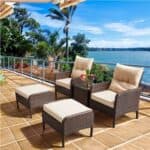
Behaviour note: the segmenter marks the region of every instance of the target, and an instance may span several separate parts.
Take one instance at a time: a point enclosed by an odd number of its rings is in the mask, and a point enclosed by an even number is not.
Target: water
[[[92,57],[94,58],[96,62],[109,63],[120,63],[125,64],[138,65],[149,66],[149,68],[144,67],[144,73],[142,81],[150,84],[150,51],[89,51],[88,53],[88,57]]]

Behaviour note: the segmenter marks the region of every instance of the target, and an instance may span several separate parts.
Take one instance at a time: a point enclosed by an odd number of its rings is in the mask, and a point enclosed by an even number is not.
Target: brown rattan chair
[[[111,83],[108,82],[104,83],[95,84],[92,86],[92,90],[89,103],[90,107],[98,110],[103,111],[107,113],[113,117],[113,127],[115,127],[115,122],[117,118],[129,112],[136,112],[136,118],[138,119],[139,99],[141,88],[139,88],[139,86],[143,73],[143,68],[133,67],[117,64],[116,68],[115,69]]]
[[[72,97],[73,86],[72,85],[72,79],[80,78],[81,74],[86,74],[86,70],[89,70],[90,71],[92,67],[93,61],[93,59],[91,58],[85,58],[78,56],[76,56],[76,60],[75,60],[72,72],[61,72],[57,74],[56,75],[55,93],[56,100],[57,98],[57,92],[61,93],[67,96]]]

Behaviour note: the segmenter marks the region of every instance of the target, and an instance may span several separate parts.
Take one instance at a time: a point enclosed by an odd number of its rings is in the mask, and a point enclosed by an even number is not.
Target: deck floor
[[[15,96],[15,88],[19,86],[31,84],[35,84],[37,82],[30,79],[15,74],[7,71],[3,71],[7,79],[6,83],[0,87],[0,140],[0,150],[17,150],[52,149],[61,149],[61,139],[59,134],[47,125],[45,134],[42,137],[41,114],[39,109],[35,110],[32,119],[28,116],[28,110],[22,106],[19,112],[16,107]],[[89,133],[89,129],[82,130],[79,132],[67,137],[65,150],[102,150],[106,149],[125,150],[150,150],[150,102],[140,100],[140,116],[139,120],[135,119],[135,113],[129,113],[122,117],[117,120],[117,125],[115,129],[111,128],[111,118],[104,114],[99,112],[95,112],[94,135],[92,138],[88,137]]]

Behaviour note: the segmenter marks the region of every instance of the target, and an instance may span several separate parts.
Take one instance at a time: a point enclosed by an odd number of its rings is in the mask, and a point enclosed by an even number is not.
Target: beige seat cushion
[[[56,85],[58,85],[66,88],[69,89],[71,88],[71,78],[66,78],[62,79],[56,80]]]
[[[72,72],[71,77],[73,78],[77,78],[81,76],[81,74],[86,74],[86,70],[91,70],[94,59],[92,58],[86,58],[78,56],[76,56],[76,58]]]
[[[137,88],[139,86],[140,80],[141,80],[144,69],[143,68],[135,67],[127,66],[119,64],[117,64],[114,72],[112,81],[110,86],[109,89],[116,92],[122,92],[129,89]]]
[[[44,104],[43,109],[44,111],[54,118],[60,122],[62,122],[64,118],[69,117],[69,116],[85,112],[89,111],[93,111],[91,109],[76,101],[72,99],[64,99],[64,100],[52,102],[48,104]]]
[[[52,90],[53,89],[41,84],[34,84],[32,85],[28,85],[16,88],[16,93],[27,99],[32,95],[37,94],[48,92],[51,92]]]
[[[112,107],[113,109],[114,105],[116,95],[118,94],[110,90],[104,90],[106,91],[96,92],[91,94],[91,99],[97,102],[105,105],[109,107]]]

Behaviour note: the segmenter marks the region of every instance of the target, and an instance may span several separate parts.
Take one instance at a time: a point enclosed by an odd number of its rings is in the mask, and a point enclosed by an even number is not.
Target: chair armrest
[[[69,78],[71,76],[71,72],[60,72],[56,73],[56,78],[55,76],[56,80],[65,78]]]
[[[124,109],[134,106],[138,106],[140,94],[141,92],[141,88],[135,88],[137,89],[132,89],[122,92],[118,94],[117,94],[115,102],[115,107],[120,109]]]
[[[91,92],[92,90],[92,92],[96,92],[105,90],[109,88],[110,82],[104,82],[100,83],[93,83],[92,86]]]

